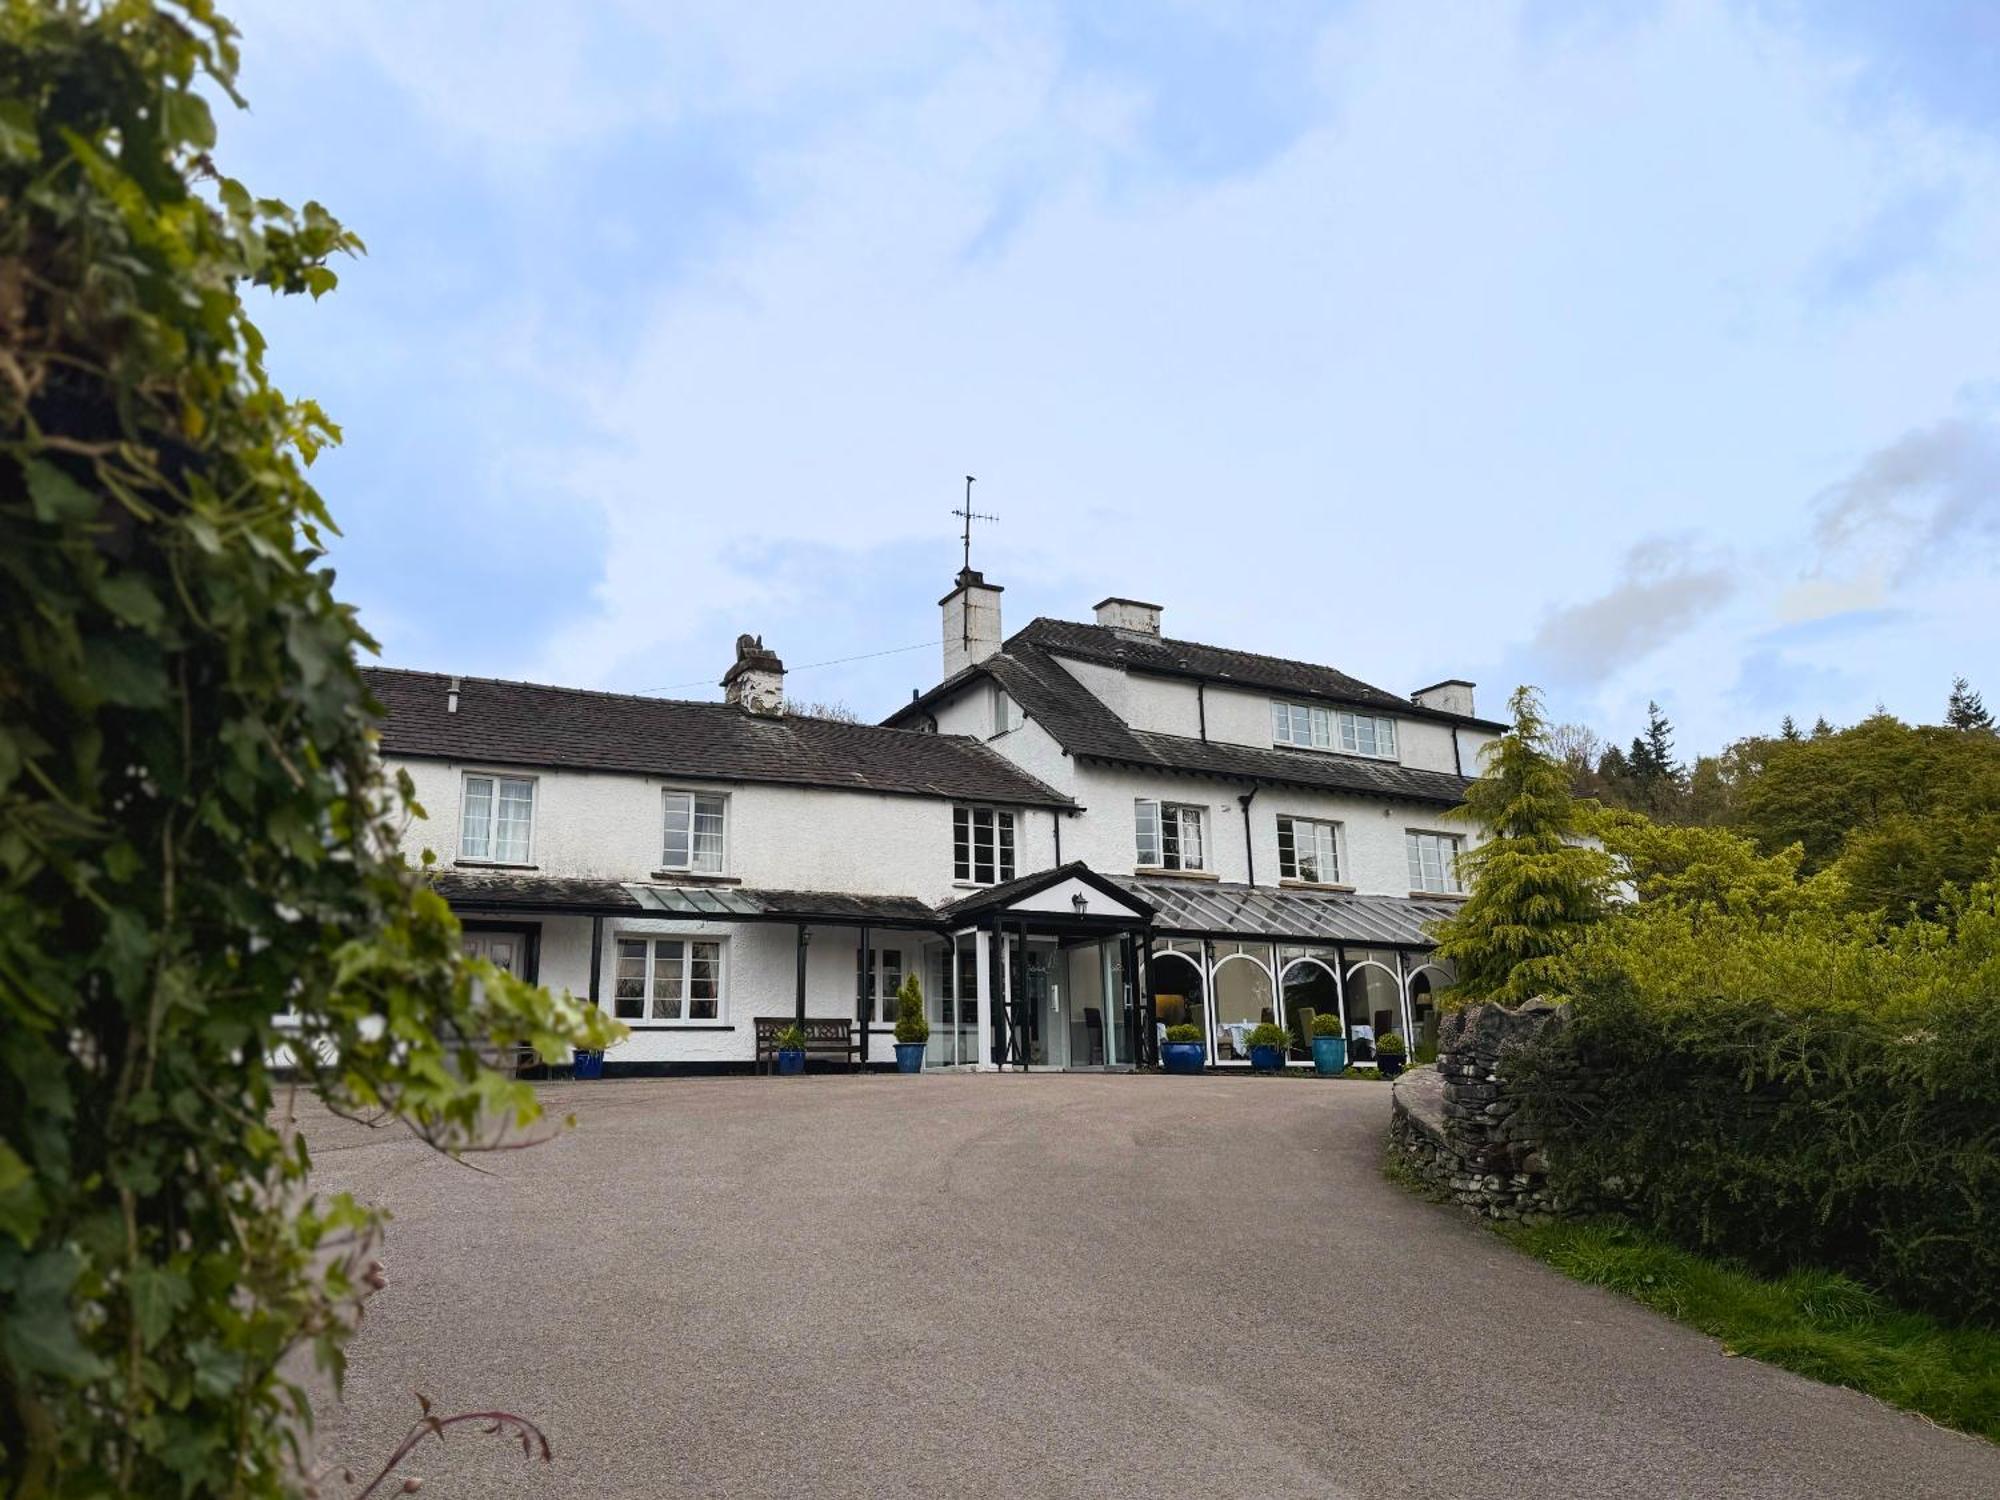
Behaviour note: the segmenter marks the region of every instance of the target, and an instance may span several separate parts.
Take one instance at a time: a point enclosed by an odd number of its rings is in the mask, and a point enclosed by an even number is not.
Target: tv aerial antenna
[[[967,475],[965,479],[966,490],[963,506],[950,512],[962,519],[962,571],[970,572],[970,551],[972,524],[975,520],[997,523],[999,519],[997,515],[978,512],[972,508],[972,487],[975,482],[975,476]]]

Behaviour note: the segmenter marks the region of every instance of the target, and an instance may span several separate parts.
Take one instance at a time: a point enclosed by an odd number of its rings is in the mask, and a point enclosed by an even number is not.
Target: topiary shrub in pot
[[[1165,1041],[1161,1049],[1161,1063],[1165,1072],[1177,1074],[1197,1075],[1203,1072],[1205,1065],[1205,1045],[1202,1030],[1198,1025],[1180,1024],[1168,1027]]]
[[[1264,1022],[1251,1029],[1246,1038],[1252,1069],[1261,1072],[1277,1072],[1283,1069],[1285,1055],[1290,1043],[1289,1034],[1284,1026],[1271,1022]]]
[[[1319,1014],[1313,1017],[1311,1047],[1316,1075],[1323,1077],[1338,1077],[1347,1067],[1347,1052],[1344,1025],[1340,1017],[1332,1014]]]
[[[897,993],[897,1019],[895,1023],[895,1049],[898,1072],[916,1073],[921,1070],[931,1026],[925,1016],[921,983],[916,973],[909,973]]]
[[[804,1032],[796,1023],[777,1034],[776,1043],[777,1071],[782,1077],[803,1074],[806,1056]]]
[[[1394,1078],[1404,1069],[1407,1049],[1404,1037],[1398,1032],[1390,1031],[1377,1039],[1375,1050],[1379,1074],[1385,1078]]]

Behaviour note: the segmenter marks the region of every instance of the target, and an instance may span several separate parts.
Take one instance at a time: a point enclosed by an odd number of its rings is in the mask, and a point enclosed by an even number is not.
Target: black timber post
[[[1000,920],[997,913],[987,937],[989,948],[988,1022],[992,1060],[996,1066],[1005,1066],[1005,1019],[1008,1007],[1007,992],[1004,986],[1004,941]]]
[[[592,916],[590,970],[588,982],[588,1001],[593,1010],[601,1006],[601,968],[603,929],[602,915]]]
[[[795,1024],[803,1031],[806,1018],[807,968],[809,933],[807,925],[802,923],[797,926],[795,1013]]]
[[[874,957],[871,948],[871,929],[864,925],[859,930],[859,945],[857,987],[857,1002],[859,1065],[864,1068],[869,1060],[870,1043],[869,1024],[873,1015],[876,980]]]

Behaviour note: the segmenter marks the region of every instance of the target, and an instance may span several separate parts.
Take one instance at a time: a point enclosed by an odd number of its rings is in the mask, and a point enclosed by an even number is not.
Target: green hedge
[[[1934,988],[1919,1005],[1775,1004],[1765,995],[1721,992],[1669,998],[1612,965],[1579,984],[1570,1026],[1554,1030],[1514,1067],[1529,1117],[1544,1131],[1554,1186],[1572,1200],[1610,1202],[1666,1238],[1694,1249],[1733,1255],[1772,1273],[1810,1264],[1848,1272],[1903,1303],[1957,1321],[2000,1323],[2000,998],[1982,985]]]

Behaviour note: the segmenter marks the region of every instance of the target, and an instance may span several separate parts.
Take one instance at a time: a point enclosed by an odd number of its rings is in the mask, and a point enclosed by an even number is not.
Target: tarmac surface
[[[1609,1497],[2000,1497],[2000,1448],[1745,1358],[1616,1296],[1566,1280],[1448,1210],[1407,1195],[1379,1175],[1389,1090],[1376,1083],[1233,1077],[872,1075],[603,1081],[543,1088],[553,1118],[574,1111],[578,1127],[550,1143],[457,1166],[401,1133],[312,1118],[316,1186],[389,1207],[388,1277],[353,1345],[344,1404],[321,1404],[320,1454],[371,1472],[408,1428],[421,1389],[441,1411],[502,1407],[533,1417],[555,1449],[548,1468],[468,1426],[422,1446],[408,1467],[429,1497],[794,1496]]]

